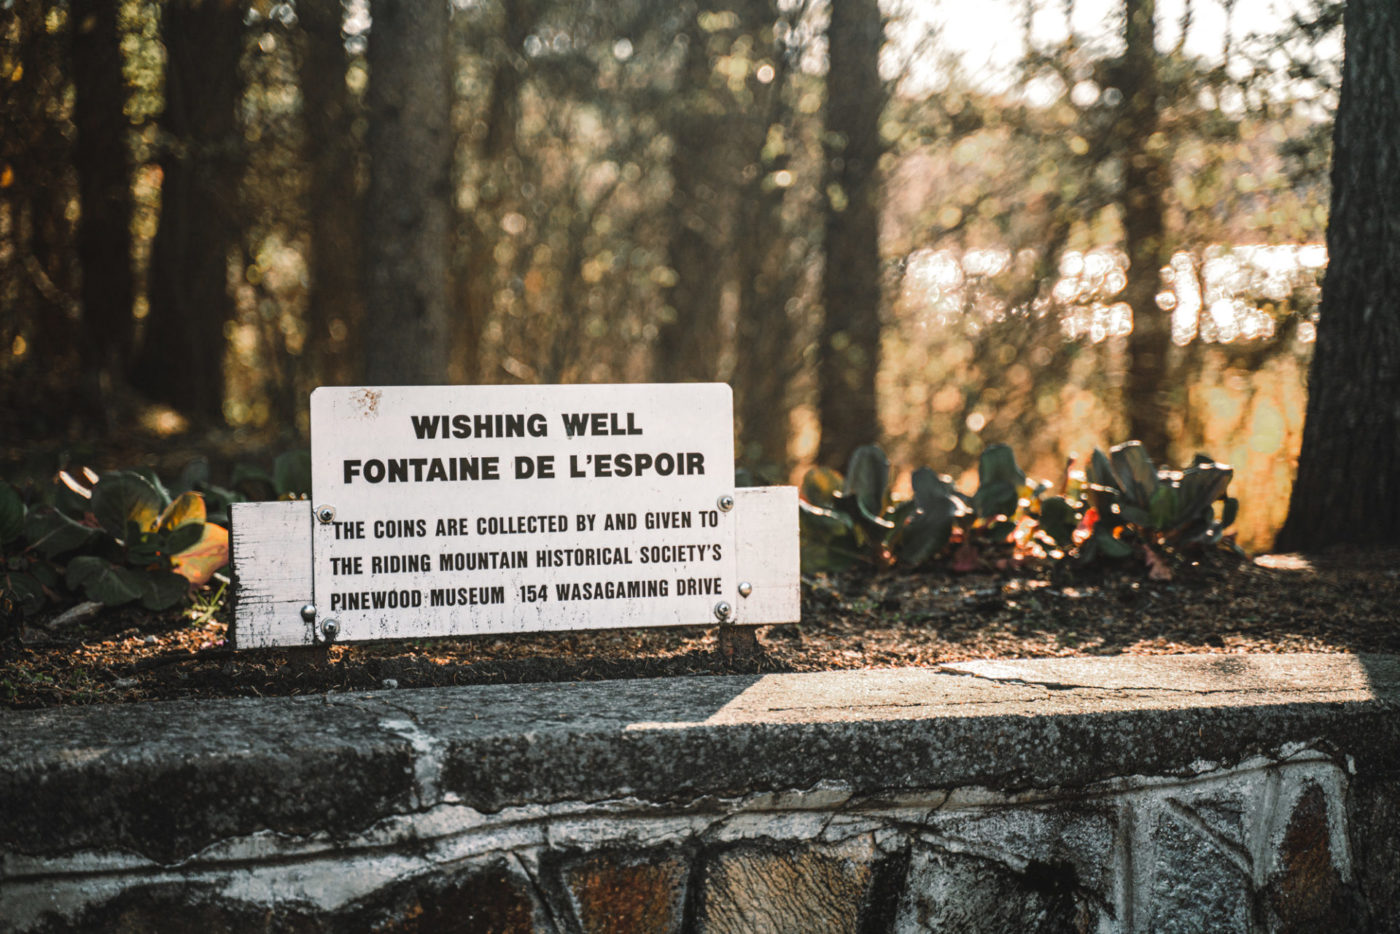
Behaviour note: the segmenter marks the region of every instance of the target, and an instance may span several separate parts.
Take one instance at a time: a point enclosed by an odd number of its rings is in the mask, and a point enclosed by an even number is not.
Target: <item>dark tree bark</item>
[[[709,45],[724,38],[698,27],[699,12],[713,5],[702,3],[699,8],[687,4],[687,44],[677,92],[672,131],[673,147],[670,163],[673,185],[670,208],[674,223],[668,248],[668,263],[676,281],[666,290],[666,315],[660,323],[653,354],[653,378],[657,381],[705,381],[717,379],[722,348],[721,303],[727,274],[726,248],[733,208],[732,187],[736,182],[735,159],[736,147],[722,133],[732,115],[727,91],[715,75]]]
[[[168,141],[160,161],[163,172],[160,217],[152,245],[148,279],[149,310],[142,346],[131,371],[131,383],[150,397],[191,415],[223,419],[225,326],[234,313],[228,280],[229,252],[238,246],[240,229],[238,194],[244,156],[237,111],[243,88],[239,65],[243,42],[244,3],[227,0],[171,0],[163,6],[162,33],[167,55],[165,108],[159,123]]]
[[[1160,269],[1171,259],[1165,237],[1165,208],[1163,194],[1171,178],[1165,144],[1160,135],[1160,86],[1155,38],[1155,0],[1125,0],[1125,53],[1121,69],[1120,88],[1124,97],[1123,195],[1121,200],[1125,245],[1129,265],[1123,299],[1132,309],[1133,327],[1127,342],[1127,375],[1124,395],[1129,437],[1141,441],[1151,456],[1160,461],[1170,458],[1168,420],[1171,411],[1168,367],[1171,342],[1171,316],[1155,303],[1161,284]]]
[[[1400,170],[1400,7],[1391,0],[1348,0],[1344,14],[1345,62],[1334,136],[1331,210],[1327,235],[1329,256],[1309,382],[1309,393],[1302,446],[1287,519],[1274,545],[1277,550],[1318,551],[1337,545],[1394,545],[1400,542]]]
[[[363,202],[356,184],[356,150],[353,140],[353,102],[346,86],[347,55],[342,34],[343,12],[341,0],[300,0],[296,8],[305,39],[299,70],[306,132],[306,159],[309,170],[307,203],[311,236],[309,263],[310,283],[307,312],[310,355],[314,374],[325,384],[357,383],[363,354],[360,342],[364,324],[364,305],[360,271],[362,253],[359,236]]]
[[[117,21],[117,5],[107,0],[73,0],[70,12],[71,43],[73,62],[75,144],[74,153],[81,211],[77,235],[77,253],[82,273],[81,296],[84,352],[90,372],[101,375],[104,382],[125,373],[133,344],[130,165],[126,139],[126,83],[123,72]]]
[[[406,0],[372,0],[368,60],[370,75],[367,93],[369,174],[364,235],[368,302],[365,332],[365,379],[372,384],[432,384],[445,382],[449,350],[450,267],[452,226],[451,183],[452,138],[450,122],[451,100],[448,3],[413,3]]]
[[[829,59],[826,114],[826,177],[825,264],[822,283],[823,321],[819,345],[818,388],[821,431],[818,461],[843,468],[855,447],[878,440],[880,432],[876,400],[876,380],[880,359],[880,266],[878,238],[881,191],[877,166],[883,150],[879,128],[885,93],[877,68],[884,37],[883,23],[877,0],[843,0],[832,4],[828,37]]]

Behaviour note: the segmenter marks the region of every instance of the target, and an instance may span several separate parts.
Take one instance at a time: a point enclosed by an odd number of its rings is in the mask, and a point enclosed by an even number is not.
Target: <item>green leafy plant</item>
[[[7,614],[17,611],[25,616],[31,616],[42,608],[55,587],[60,585],[58,573],[39,553],[26,545],[26,528],[30,526],[30,511],[18,491],[7,483],[0,483],[0,612]]]
[[[258,466],[245,463],[235,464],[230,482],[231,492],[244,499],[252,501],[287,500],[308,497],[311,491],[311,462],[309,449],[299,449],[286,450],[275,459],[271,473]]]
[[[1138,441],[1117,445],[1107,454],[1095,449],[1086,473],[1085,494],[1093,510],[1088,518],[1093,530],[1078,552],[1082,561],[1100,557],[1125,557],[1140,549],[1154,577],[1170,577],[1170,567],[1162,560],[1165,553],[1201,549],[1221,544],[1238,511],[1238,501],[1226,493],[1234,470],[1200,453],[1186,470],[1158,469]]]
[[[228,535],[223,527],[208,521],[203,496],[190,490],[172,498],[159,481],[131,470],[103,474],[90,489],[68,476],[64,484],[86,499],[87,508],[80,520],[54,509],[44,516],[55,528],[48,538],[34,542],[44,551],[43,541],[53,542],[47,549],[48,558],[66,557],[64,580],[70,590],[81,590],[89,599],[111,606],[137,601],[152,611],[169,608],[184,598],[192,587],[204,584],[228,559]],[[73,527],[85,529],[88,537],[80,541]]]
[[[952,554],[954,570],[968,570],[990,562],[1004,562],[1017,557],[1040,538],[1053,547],[1055,539],[1039,533],[1036,520],[1048,507],[1055,533],[1068,538],[1078,521],[1078,508],[1062,497],[1045,500],[1049,482],[1030,483],[1007,445],[989,445],[979,460],[979,487],[971,497],[956,489],[952,479],[927,468],[917,469],[911,477],[912,499],[892,502],[889,492],[889,463],[878,446],[865,446],[854,452],[845,480],[834,471],[819,468],[809,472],[802,483],[803,570],[839,570],[861,561],[877,566],[921,566],[941,555]]]
[[[1141,553],[1153,577],[1170,576],[1165,556],[1178,551],[1219,545],[1239,506],[1226,492],[1233,471],[1202,454],[1184,471],[1158,470],[1135,441],[1114,448],[1109,456],[1096,450],[1085,476],[1067,469],[1062,493],[1051,495],[1052,483],[1028,479],[1008,445],[989,445],[979,459],[978,488],[971,496],[957,489],[951,478],[924,467],[911,474],[912,498],[898,503],[890,497],[889,462],[877,446],[860,447],[853,455],[845,476],[824,467],[807,472],[801,487],[802,564],[804,572],[839,571],[860,563],[876,567],[920,567],[939,560],[955,571],[1007,567],[1024,561],[1077,559],[1080,563]]]

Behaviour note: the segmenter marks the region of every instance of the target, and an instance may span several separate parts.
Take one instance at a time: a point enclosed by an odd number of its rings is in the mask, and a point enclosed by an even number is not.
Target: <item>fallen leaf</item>
[[[212,575],[228,563],[229,549],[228,531],[221,526],[205,522],[201,539],[189,548],[171,557],[171,570],[187,579],[192,586],[201,586],[209,581]]]

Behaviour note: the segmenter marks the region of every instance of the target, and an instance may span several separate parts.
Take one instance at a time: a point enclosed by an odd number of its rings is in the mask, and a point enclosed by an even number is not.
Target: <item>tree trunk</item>
[[[82,273],[81,293],[84,353],[90,373],[98,375],[104,383],[123,373],[130,360],[134,322],[132,315],[133,296],[130,173],[126,136],[126,89],[117,23],[117,5],[107,0],[73,0],[70,13],[74,93],[73,117],[76,133],[74,156],[81,208],[77,237],[77,253]]]
[[[372,384],[434,384],[446,381],[449,347],[450,269],[452,224],[451,182],[452,138],[450,123],[451,98],[448,3],[417,3],[400,0],[372,0],[368,59],[370,74],[367,92],[369,175],[364,232],[368,306],[365,331],[365,379]]]
[[[698,27],[699,10],[688,4],[687,43],[674,113],[673,148],[670,163],[673,185],[669,208],[674,221],[669,243],[668,264],[676,278],[666,291],[664,318],[660,322],[653,355],[653,378],[659,382],[715,380],[719,371],[718,360],[723,347],[721,331],[721,301],[727,273],[725,245],[731,226],[732,198],[728,195],[737,178],[731,170],[735,145],[721,133],[730,114],[728,93],[716,79],[708,45],[721,37]]]
[[[310,282],[307,311],[310,356],[314,377],[327,384],[349,384],[358,381],[363,354],[360,341],[364,324],[364,304],[359,272],[362,254],[359,237],[362,202],[356,183],[352,101],[346,86],[347,56],[342,35],[343,15],[341,0],[300,0],[296,9],[305,40],[299,71],[306,131],[306,159],[309,171],[307,205],[311,237],[309,263]]]
[[[1337,545],[1394,545],[1400,542],[1400,171],[1400,7],[1391,0],[1349,0],[1345,10],[1345,62],[1334,136],[1331,210],[1327,235],[1329,255],[1315,348],[1309,376],[1309,395],[1300,457],[1286,521],[1274,545],[1277,550],[1319,551]]]
[[[152,245],[148,279],[149,310],[142,347],[131,372],[131,383],[150,397],[189,414],[221,420],[224,395],[225,324],[232,318],[233,305],[228,286],[229,253],[239,242],[238,194],[243,163],[243,142],[236,114],[243,89],[239,66],[243,40],[244,3],[229,0],[172,0],[163,6],[162,31],[167,54],[165,106],[160,122],[168,142],[160,161],[163,172],[160,217]]]
[[[1163,193],[1170,180],[1164,141],[1160,135],[1159,83],[1155,42],[1155,0],[1125,0],[1125,51],[1120,89],[1124,96],[1123,194],[1121,203],[1125,244],[1129,265],[1123,299],[1132,308],[1133,326],[1127,342],[1127,376],[1124,395],[1129,437],[1142,442],[1149,454],[1160,462],[1170,458],[1168,420],[1171,409],[1168,381],[1168,357],[1171,346],[1171,314],[1157,307],[1156,298],[1161,286],[1160,270],[1171,257],[1165,241],[1165,209]]]
[[[882,152],[880,121],[885,93],[877,68],[884,37],[883,23],[877,0],[844,0],[832,4],[827,36],[829,52],[825,146],[825,264],[822,283],[823,321],[819,344],[818,387],[821,434],[818,459],[823,464],[844,467],[852,451],[861,444],[877,441],[880,433],[876,397],[876,382],[880,358],[880,265],[878,235],[881,194],[877,165]]]

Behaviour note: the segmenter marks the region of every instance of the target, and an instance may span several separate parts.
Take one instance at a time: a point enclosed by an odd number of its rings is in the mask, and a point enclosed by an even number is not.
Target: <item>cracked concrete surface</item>
[[[352,930],[432,905],[470,930],[583,931],[615,904],[623,917],[666,916],[671,931],[742,930],[746,918],[778,930],[930,930],[951,924],[969,930],[1285,930],[1335,915],[1357,930],[1385,929],[1381,910],[1400,901],[1400,661],[1388,656],[1193,656],[972,662],[929,669],[464,688],[253,701],[189,702],[0,714],[6,757],[0,763],[0,930],[83,930],[99,917],[204,919],[238,929]]]

